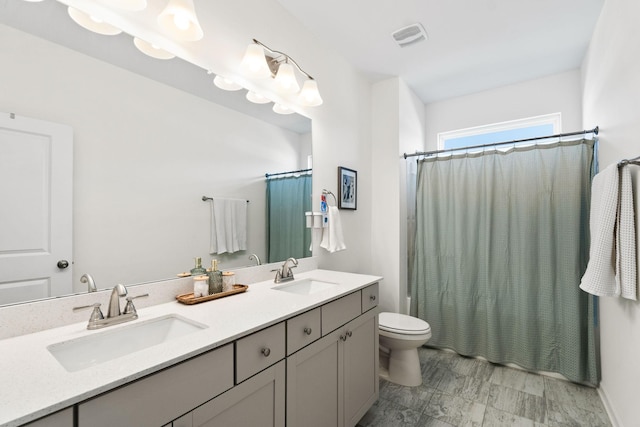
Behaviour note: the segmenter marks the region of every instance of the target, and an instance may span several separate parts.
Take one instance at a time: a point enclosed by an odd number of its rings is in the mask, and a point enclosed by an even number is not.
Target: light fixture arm
[[[283,52],[272,49],[256,39],[252,39],[254,43],[258,44],[272,53],[280,55],[284,57],[286,62],[290,62],[294,64],[296,68],[310,80],[316,80],[312,76],[302,69],[296,61],[288,55]],[[277,62],[276,58],[272,58],[272,61]]]

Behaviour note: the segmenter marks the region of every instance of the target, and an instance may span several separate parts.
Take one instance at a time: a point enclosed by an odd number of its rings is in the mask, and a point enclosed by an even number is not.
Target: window
[[[441,150],[495,143],[524,139],[557,134],[561,133],[561,113],[555,113],[546,115],[480,126],[452,131],[439,133],[438,136],[438,149]]]

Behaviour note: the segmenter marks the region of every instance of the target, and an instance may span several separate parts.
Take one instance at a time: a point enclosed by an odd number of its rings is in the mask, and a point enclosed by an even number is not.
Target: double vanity
[[[276,426],[354,426],[378,398],[378,282],[381,277],[322,270],[300,272],[292,282],[277,284],[272,279],[249,284],[247,292],[195,305],[184,305],[174,301],[158,303],[137,309],[138,319],[98,330],[87,330],[87,322],[74,323],[0,340],[3,368],[0,372],[0,425],[65,426]],[[93,298],[105,298],[106,293],[93,293]],[[188,279],[183,279],[182,286],[188,285]],[[128,293],[136,296],[132,286]]]

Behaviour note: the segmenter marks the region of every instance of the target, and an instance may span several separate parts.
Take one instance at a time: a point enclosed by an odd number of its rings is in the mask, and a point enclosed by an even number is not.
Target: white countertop
[[[340,285],[309,295],[299,295],[272,289],[275,285],[272,280],[250,284],[247,292],[195,305],[184,305],[176,301],[139,309],[137,320],[95,331],[86,330],[87,321],[7,339],[0,341],[0,426],[17,426],[65,408],[169,366],[233,341],[238,338],[335,299],[379,281],[382,277],[322,270],[313,270],[295,275],[297,279],[309,278],[336,283]],[[204,329],[76,372],[67,372],[46,348],[50,345],[127,326],[169,314],[176,314],[208,326]]]

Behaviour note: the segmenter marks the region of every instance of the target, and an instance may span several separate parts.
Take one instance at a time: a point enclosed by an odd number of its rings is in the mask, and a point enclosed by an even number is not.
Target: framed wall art
[[[340,166],[338,169],[338,208],[343,209],[357,210],[357,171]]]

